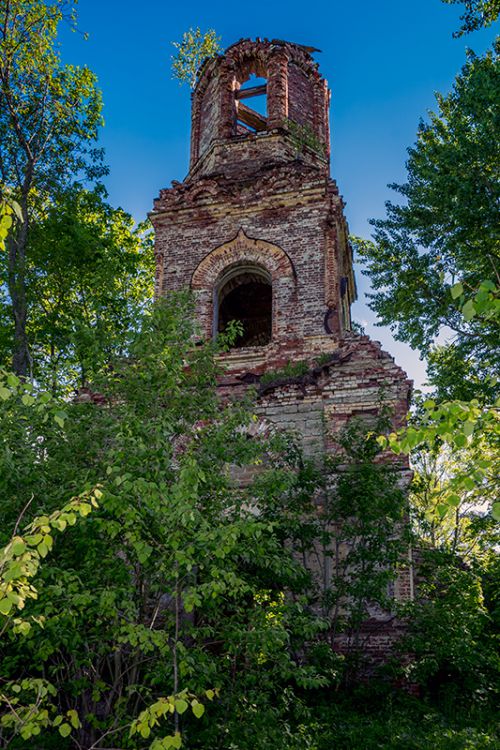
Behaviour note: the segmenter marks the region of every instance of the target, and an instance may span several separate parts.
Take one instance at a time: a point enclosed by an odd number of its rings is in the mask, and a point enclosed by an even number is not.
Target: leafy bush
[[[290,378],[299,377],[306,374],[310,368],[309,362],[301,361],[294,362],[288,361],[284,367],[279,369],[266,371],[261,377],[260,381],[263,385]]]

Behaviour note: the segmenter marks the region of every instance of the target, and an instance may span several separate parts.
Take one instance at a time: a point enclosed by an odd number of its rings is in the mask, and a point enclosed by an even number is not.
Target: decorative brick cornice
[[[326,196],[332,194],[334,202],[338,191],[334,182],[325,178],[324,174],[316,168],[298,161],[290,163],[278,163],[265,165],[257,172],[250,175],[228,176],[221,174],[209,174],[194,181],[174,182],[173,187],[162,189],[159,196],[154,202],[154,209],[149,216],[153,220],[162,213],[179,209],[183,210],[190,207],[202,206],[207,203],[213,206],[219,203],[235,205],[241,203],[247,204],[261,201],[263,197],[273,198],[283,193],[300,192],[302,197],[310,188],[321,189]]]

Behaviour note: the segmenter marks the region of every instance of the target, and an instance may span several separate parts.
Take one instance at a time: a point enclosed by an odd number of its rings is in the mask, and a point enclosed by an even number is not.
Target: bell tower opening
[[[225,331],[231,321],[239,321],[243,329],[232,346],[236,348],[264,346],[271,341],[272,333],[272,287],[270,275],[263,268],[253,267],[240,267],[223,276],[216,292],[214,324],[214,334],[221,333]]]
[[[312,55],[316,48],[289,43],[283,40],[242,39],[227,49],[225,53],[206,60],[202,67],[193,93],[190,172],[189,179],[220,172],[257,172],[261,166],[279,162],[293,162],[296,158],[298,139],[304,161],[328,175],[329,148],[329,130],[328,117],[329,95],[327,83],[320,75]]]
[[[235,92],[236,122],[236,135],[246,135],[250,133],[265,132],[267,129],[267,79],[257,74],[251,74],[247,80],[241,85],[238,83]]]

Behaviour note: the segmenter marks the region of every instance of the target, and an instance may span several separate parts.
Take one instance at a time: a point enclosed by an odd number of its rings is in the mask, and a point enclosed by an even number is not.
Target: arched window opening
[[[236,269],[231,273],[223,278],[218,291],[216,303],[216,320],[215,333],[224,332],[231,321],[240,321],[244,331],[238,337],[234,344],[235,348],[263,346],[271,342],[272,330],[272,288],[270,276],[264,269],[254,267]]]
[[[235,94],[236,118],[236,135],[246,135],[252,133],[262,132],[267,130],[267,81],[265,77],[252,74],[242,85],[237,87]]]

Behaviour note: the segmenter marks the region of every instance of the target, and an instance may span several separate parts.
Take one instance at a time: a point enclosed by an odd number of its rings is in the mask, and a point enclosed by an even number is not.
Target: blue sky
[[[489,28],[462,39],[452,39],[452,32],[459,27],[460,6],[443,5],[439,0],[360,0],[356,2],[290,0],[286,3],[257,2],[247,3],[151,0],[142,4],[134,0],[79,0],[79,28],[90,35],[85,43],[81,34],[66,32],[62,35],[64,61],[87,65],[96,73],[103,93],[105,125],[101,137],[111,171],[107,183],[111,204],[121,206],[139,220],[145,216],[160,188],[184,177],[188,166],[190,115],[190,91],[170,78],[171,41],[178,40],[189,27],[214,28],[221,37],[224,48],[241,37],[274,37],[315,46],[323,51],[315,56],[332,90],[332,172],[347,203],[346,212],[352,234],[370,236],[369,219],[384,216],[384,202],[392,195],[386,184],[405,181],[406,148],[414,142],[419,119],[434,105],[434,91],[447,92],[465,59],[467,45],[480,55],[491,45],[496,31]],[[425,367],[416,353],[393,339],[388,330],[374,326],[375,318],[363,300],[370,283],[356,264],[360,300],[354,305],[354,317],[365,324],[366,332],[385,346],[419,386],[425,379]]]

